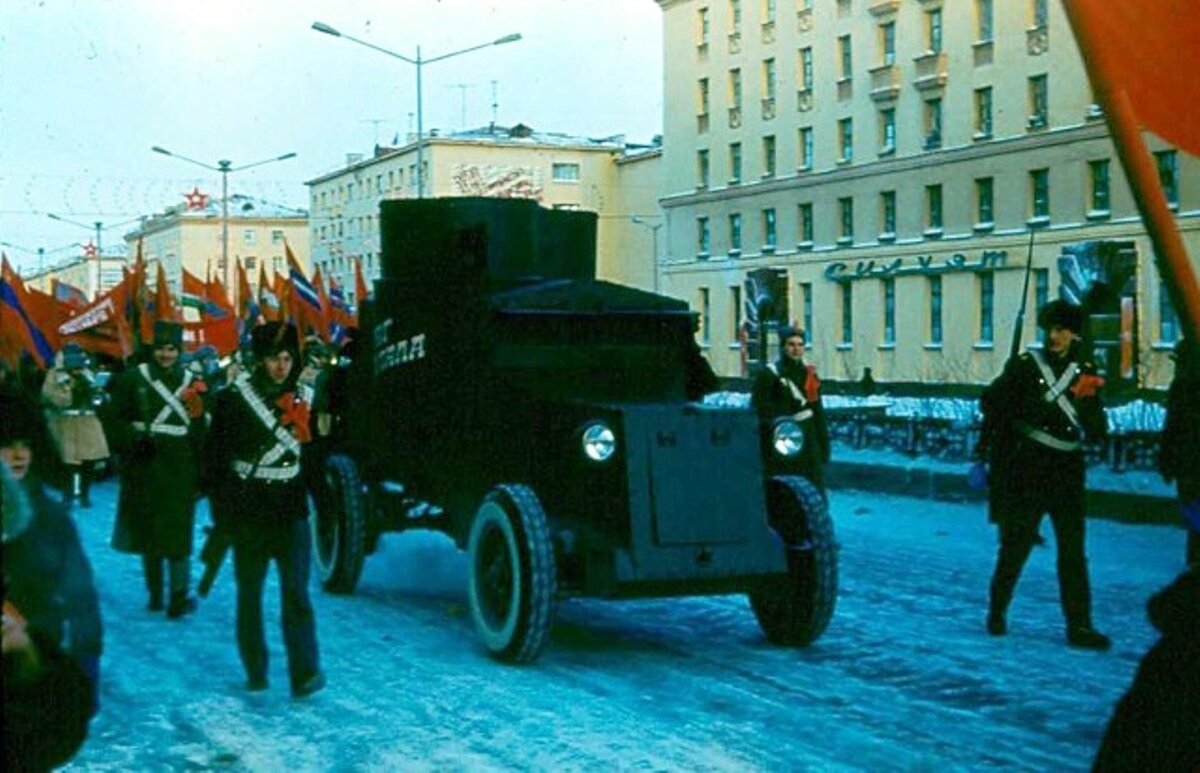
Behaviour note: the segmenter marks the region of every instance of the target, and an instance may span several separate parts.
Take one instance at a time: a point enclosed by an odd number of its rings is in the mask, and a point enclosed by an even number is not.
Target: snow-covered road
[[[1064,647],[1052,548],[1036,550],[1016,595],[1008,638],[992,640],[982,630],[994,539],[981,507],[845,492],[831,495],[841,549],[841,597],[830,629],[816,645],[798,652],[766,645],[744,598],[714,597],[615,603],[579,599],[561,604],[551,644],[536,665],[510,667],[488,659],[475,639],[465,605],[466,559],[442,536],[424,532],[384,537],[354,596],[336,597],[313,591],[328,689],[304,702],[288,697],[274,584],[267,590],[273,688],[264,694],[246,694],[233,638],[233,582],[229,565],[196,615],[175,623],[147,611],[137,560],[108,549],[116,483],[97,485],[95,508],[76,513],[96,573],[107,627],[101,712],[72,770],[358,770],[433,769],[811,770],[1086,769],[1113,705],[1154,636],[1144,617],[1144,600],[1182,569],[1183,533],[1178,528],[1088,522],[1096,624],[1114,636],[1114,650],[1103,655]]]

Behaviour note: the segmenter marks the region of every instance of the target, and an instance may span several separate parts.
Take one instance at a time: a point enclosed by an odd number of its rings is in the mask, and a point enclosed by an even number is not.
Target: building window
[[[708,78],[702,78],[698,80],[698,112],[702,115],[707,115],[710,111],[710,90]]]
[[[1178,207],[1179,201],[1178,179],[1179,181],[1177,154],[1176,150],[1167,150],[1154,153],[1159,179],[1165,197],[1170,207]]]
[[[932,150],[941,147],[942,111],[942,101],[939,97],[924,101],[924,125],[925,131],[924,150]]]
[[[580,165],[577,163],[554,163],[552,166],[552,179],[559,182],[578,182],[580,178]]]
[[[762,65],[763,89],[764,98],[774,100],[776,96],[776,79],[775,58],[770,58],[763,61]]]
[[[1103,159],[1089,162],[1091,181],[1091,199],[1090,206],[1093,213],[1107,213],[1110,209],[1110,190],[1109,159]]]
[[[702,256],[706,256],[710,254],[711,240],[709,217],[697,217],[697,244],[698,254]]]
[[[851,39],[850,35],[844,35],[839,38],[840,80],[849,80],[852,76],[852,54]]]
[[[994,340],[994,329],[993,325],[994,307],[994,278],[992,272],[983,272],[979,275],[979,306],[980,310],[979,327],[979,343],[991,344]]]
[[[704,188],[708,187],[710,178],[710,169],[709,152],[707,149],[697,150],[697,174],[698,186]]]
[[[843,282],[841,288],[841,344],[845,346],[851,345],[853,341],[853,285],[849,282]]]
[[[776,142],[773,134],[763,137],[762,144],[764,177],[773,177],[776,173]]]
[[[730,252],[740,252],[742,245],[742,219],[740,213],[734,213],[729,215],[729,226]]]
[[[768,248],[773,251],[777,244],[776,221],[776,211],[773,207],[762,210],[762,219],[764,238],[763,246],[765,252]]]
[[[976,200],[977,226],[990,226],[994,223],[993,202],[993,177],[976,178],[975,182]]]
[[[1028,128],[1033,129],[1045,128],[1048,124],[1048,80],[1046,74],[1031,76],[1028,80],[1029,106],[1030,113],[1028,121]]]
[[[251,272],[257,269],[257,260],[256,256],[247,256],[245,259],[245,269],[247,272]]]
[[[732,324],[732,328],[730,340],[735,342],[740,340],[742,324],[742,312],[741,287],[737,285],[730,286],[730,298],[732,309],[731,320]]]
[[[886,346],[894,346],[896,339],[895,308],[895,280],[891,278],[886,278],[882,281],[883,297],[883,336],[882,343]]]
[[[881,219],[882,227],[880,236],[885,237],[894,238],[896,225],[896,196],[895,191],[885,191],[880,194],[881,212]]]
[[[1174,344],[1180,339],[1180,320],[1171,300],[1166,284],[1159,281],[1159,342],[1165,344]]]
[[[811,246],[813,242],[814,238],[813,205],[810,203],[803,203],[798,205],[799,232],[801,244]]]
[[[807,336],[807,339],[811,344],[813,332],[813,295],[812,284],[806,282],[800,284],[801,303],[802,313],[802,323]]]
[[[926,186],[927,216],[927,231],[940,232],[943,226],[943,197],[942,185],[937,184]]]
[[[800,50],[800,82],[802,91],[811,91],[813,87],[813,55],[811,47],[806,47]]]
[[[699,331],[702,345],[708,346],[711,342],[710,314],[711,310],[710,292],[708,287],[703,287],[699,289],[699,295],[698,302],[700,317],[698,321],[699,325]]]
[[[940,346],[943,342],[943,297],[942,276],[929,276],[929,340],[930,344]]]
[[[977,139],[990,138],[993,132],[992,109],[992,87],[984,87],[975,90],[974,95],[975,119],[975,135]]]
[[[272,244],[281,244],[285,241],[284,231],[281,229],[273,229],[271,233],[271,238]]]
[[[1031,203],[1032,217],[1036,219],[1048,219],[1050,214],[1048,169],[1039,169],[1030,172],[1031,192]]]
[[[926,33],[927,51],[939,54],[942,50],[942,12],[940,7],[926,11]]]
[[[977,42],[992,42],[994,35],[994,23],[993,0],[976,0]]]
[[[708,7],[705,7],[698,10],[697,17],[697,46],[707,46],[710,38],[710,15]]]
[[[1035,28],[1044,28],[1048,26],[1048,5],[1047,0],[1031,0],[1031,7],[1032,23]]]
[[[886,108],[879,111],[880,139],[880,155],[887,155],[895,152],[896,144],[896,133],[895,108]]]
[[[243,243],[246,245],[254,245],[256,242],[256,231],[252,229],[246,229],[243,233]]]
[[[803,171],[811,170],[813,167],[813,155],[814,151],[813,138],[813,131],[811,127],[803,127],[799,129],[799,154],[800,160],[799,169]]]
[[[740,182],[742,177],[742,150],[740,142],[730,143],[729,153],[730,165],[730,184],[735,184]]]
[[[1044,268],[1033,269],[1033,274],[1035,293],[1035,313],[1040,311],[1049,301],[1049,270]],[[1041,327],[1037,327],[1036,335],[1038,341],[1044,341],[1044,336],[1045,332]]]
[[[742,85],[740,69],[736,68],[729,71],[729,101],[732,108],[736,109],[740,109],[742,105]]]
[[[730,30],[731,34],[740,34],[742,21],[742,9],[740,0],[730,0],[729,4],[730,18]]]
[[[283,267],[283,256],[272,256],[272,271],[275,273],[282,273]]]
[[[895,65],[896,52],[895,49],[895,23],[890,21],[884,23],[879,26],[879,35],[881,54],[881,65],[889,67]]]
[[[839,149],[840,155],[839,162],[849,162],[853,160],[853,123],[852,118],[844,118],[839,120]]]
[[[839,242],[852,242],[854,237],[853,202],[853,197],[844,197],[838,199],[840,218],[840,233]]]

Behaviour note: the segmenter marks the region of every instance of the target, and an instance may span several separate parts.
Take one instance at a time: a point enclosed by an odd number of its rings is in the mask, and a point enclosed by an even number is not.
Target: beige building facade
[[[48,294],[52,293],[55,280],[68,284],[80,290],[91,300],[120,283],[126,263],[126,257],[122,255],[104,254],[91,255],[85,254],[60,261],[44,269],[31,273],[27,272],[23,279],[28,286]]]
[[[201,209],[189,209],[186,204],[169,207],[161,213],[145,218],[137,228],[124,236],[130,261],[136,257],[138,240],[142,240],[143,257],[152,270],[155,264],[162,263],[172,293],[179,298],[183,269],[202,279],[211,274],[221,278],[232,297],[236,292],[236,267],[238,259],[245,267],[253,289],[257,289],[260,265],[265,267],[268,277],[275,272],[286,274],[285,241],[306,271],[311,271],[308,246],[309,230],[307,212],[233,193],[229,198],[228,217],[228,261],[223,260],[223,221],[221,203],[209,199]],[[147,280],[153,284],[156,274],[150,272]]]
[[[1049,0],[659,0],[664,22],[663,264],[658,280],[664,292],[688,300],[703,318],[699,339],[719,374],[740,375],[746,361],[739,337],[746,324],[746,275],[758,268],[776,268],[787,280],[787,317],[809,330],[811,357],[827,379],[856,380],[868,366],[877,380],[935,383],[984,383],[998,372],[1008,355],[1032,230],[1032,279],[1023,342],[1035,342],[1034,308],[1059,293],[1058,258],[1066,245],[1097,240],[1131,241],[1137,253],[1136,273],[1128,286],[1123,333],[1132,346],[1136,386],[1162,387],[1170,377],[1169,351],[1180,328],[1163,292],[1149,243],[1060,4]],[[1198,161],[1146,135],[1193,264],[1200,255],[1200,186]]]
[[[662,220],[657,200],[661,194],[661,155],[657,147],[631,146],[620,136],[592,139],[538,131],[520,125],[510,128],[495,127],[425,138],[423,188],[427,197],[479,196],[534,199],[546,207],[594,211],[598,214],[597,265],[599,278],[648,287],[653,284],[652,261]],[[355,261],[361,259],[366,281],[377,279],[380,269],[379,203],[386,199],[417,198],[417,144],[413,142],[398,148],[379,147],[372,158],[349,156],[345,167],[310,181],[310,236],[313,264],[346,289],[348,299],[353,303]]]

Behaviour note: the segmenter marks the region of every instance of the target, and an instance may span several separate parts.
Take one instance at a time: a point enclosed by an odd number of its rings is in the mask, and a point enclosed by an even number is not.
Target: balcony
[[[761,24],[761,38],[763,43],[768,44],[774,43],[776,39],[776,25],[774,21],[768,21]]]
[[[1037,56],[1048,52],[1048,28],[1044,25],[1028,28],[1026,32],[1027,53],[1032,56]]]
[[[776,118],[776,100],[772,97],[761,99],[761,111],[763,120],[770,120]]]
[[[736,31],[728,34],[728,49],[730,54],[737,54],[741,52],[741,33]]]
[[[697,134],[703,134],[708,132],[710,127],[710,118],[709,113],[705,112],[697,115]]]
[[[895,13],[898,9],[899,5],[899,0],[869,0],[868,9],[871,14],[875,16],[882,16]]]
[[[728,109],[728,117],[729,127],[733,129],[741,128],[742,124],[742,111],[740,107],[733,107]]]
[[[811,9],[801,9],[797,11],[797,27],[800,32],[808,32],[812,30],[813,26],[812,12]]]
[[[1047,115],[1042,111],[1028,117],[1027,122],[1027,129],[1030,131],[1034,131],[1046,129],[1048,125],[1048,120]]]
[[[813,106],[813,97],[811,89],[802,89],[797,91],[797,106],[798,112],[807,112],[811,110]]]
[[[885,64],[873,68],[869,71],[871,79],[871,98],[875,101],[887,101],[896,99],[899,92],[900,73],[899,67],[893,64]]]
[[[947,57],[945,52],[938,52],[929,51],[914,58],[914,62],[916,70],[914,84],[918,90],[925,91],[943,88],[947,79]]]

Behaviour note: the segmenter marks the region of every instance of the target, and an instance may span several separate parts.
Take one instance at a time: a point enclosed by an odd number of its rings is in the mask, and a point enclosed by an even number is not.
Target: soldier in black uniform
[[[1084,324],[1082,309],[1059,299],[1046,305],[1038,316],[1038,324],[1046,333],[1044,351],[1030,350],[1011,360],[983,396],[985,423],[982,435],[986,439],[991,492],[990,520],[998,524],[1000,548],[991,584],[987,631],[994,636],[1007,633],[1007,610],[1023,568],[1036,541],[1040,520],[1048,512],[1055,533],[1060,597],[1067,625],[1067,639],[1070,646],[1102,650],[1110,646],[1109,638],[1092,628],[1090,591],[1085,550],[1085,462],[1082,442],[1102,438],[1106,432],[1106,418],[1098,390],[1104,385],[1092,363],[1082,359],[1079,338]]]
[[[1159,468],[1164,479],[1168,482],[1175,481],[1180,505],[1188,532],[1186,552],[1186,562],[1190,565],[1200,565],[1200,345],[1185,337],[1177,344],[1175,354],[1175,374],[1168,392],[1166,421],[1160,441]]]
[[[785,416],[795,419],[800,425],[804,434],[804,446],[800,456],[801,472],[824,492],[823,467],[830,461],[830,438],[821,400],[819,379],[815,367],[804,362],[806,339],[804,330],[784,326],[779,332],[782,353],[778,360],[767,365],[756,377],[751,397],[751,403],[760,420],[765,421]]]
[[[292,694],[302,698],[323,688],[326,680],[320,669],[314,614],[308,591],[311,552],[306,483],[301,471],[303,447],[311,438],[309,407],[296,392],[299,351],[295,326],[274,322],[254,328],[252,335],[255,362],[250,372],[241,374],[217,396],[206,464],[217,527],[228,532],[232,540],[237,591],[237,640],[250,691],[260,691],[268,687],[268,656],[262,620],[262,596],[268,565],[273,559],[278,567],[284,636]]]
[[[117,550],[141,555],[151,611],[163,609],[163,563],[167,564],[170,595],[165,614],[175,620],[195,610],[196,602],[189,592],[193,546],[194,508],[197,496],[201,449],[206,428],[203,394],[207,386],[181,365],[182,324],[161,319],[155,322],[150,359],[123,373],[114,384],[109,420],[109,437],[121,457],[121,484],[112,546]]]

